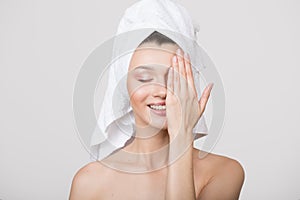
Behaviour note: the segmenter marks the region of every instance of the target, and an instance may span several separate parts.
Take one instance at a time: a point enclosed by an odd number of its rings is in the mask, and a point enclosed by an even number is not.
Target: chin
[[[162,123],[161,121],[159,122],[153,122],[148,125],[154,128],[159,129],[159,131],[166,131],[167,129],[167,122],[166,121]]]

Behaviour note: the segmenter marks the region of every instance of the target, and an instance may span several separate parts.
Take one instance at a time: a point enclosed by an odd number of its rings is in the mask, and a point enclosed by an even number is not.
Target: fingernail
[[[173,62],[176,63],[177,61],[177,57],[175,56],[173,56]]]
[[[184,57],[185,59],[189,59],[189,57],[188,53],[184,52]]]
[[[181,55],[181,50],[179,49],[177,49],[176,53],[179,55]]]
[[[210,86],[210,90],[213,88],[214,84],[214,83],[210,83],[209,86],[210,84],[209,88]]]

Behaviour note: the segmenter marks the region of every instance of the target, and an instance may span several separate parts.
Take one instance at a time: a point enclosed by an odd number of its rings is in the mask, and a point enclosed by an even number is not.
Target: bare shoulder
[[[206,156],[200,159],[198,158],[199,150],[194,148],[195,153],[195,157],[194,161],[196,169],[196,173],[201,177],[205,177],[201,190],[200,189],[199,199],[218,199],[229,200],[238,199],[244,180],[245,175],[244,170],[241,164],[237,160],[224,156],[214,154],[210,153],[205,153]]]
[[[209,168],[209,170],[215,173],[230,172],[234,173],[235,172],[244,172],[242,165],[236,160],[228,157],[211,153],[205,152],[199,150],[194,148],[195,161],[194,161],[197,166],[202,168]],[[200,159],[198,156],[200,152]]]
[[[101,194],[101,190],[104,182],[103,173],[106,169],[100,162],[95,161],[88,164],[82,167],[75,175],[73,179],[69,198],[70,200],[85,199],[89,200],[90,199],[99,199],[99,194]]]

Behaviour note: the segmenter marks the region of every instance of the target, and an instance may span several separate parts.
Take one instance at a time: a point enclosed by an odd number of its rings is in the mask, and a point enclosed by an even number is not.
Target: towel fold
[[[199,99],[201,97],[199,72],[202,67],[200,48],[197,43],[197,35],[198,27],[194,26],[193,21],[184,7],[170,0],[142,0],[129,7],[126,11],[120,22],[114,41],[112,62],[109,67],[108,82],[103,102],[98,119],[98,125],[95,129],[91,139],[91,160],[100,160],[106,157],[115,151],[123,147],[126,143],[134,134],[134,118],[132,109],[130,105],[130,101],[126,86],[128,67],[133,54],[138,45],[152,33],[156,31],[168,37],[178,44],[185,52],[189,53],[191,61],[195,84]],[[203,114],[192,131],[195,135],[195,139],[207,134],[208,131],[204,116]]]

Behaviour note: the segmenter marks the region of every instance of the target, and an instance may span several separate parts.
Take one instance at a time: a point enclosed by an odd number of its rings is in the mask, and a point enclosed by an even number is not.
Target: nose
[[[155,84],[153,88],[153,96],[156,97],[160,97],[158,98],[164,99],[166,98],[167,90],[166,85],[164,84]]]

